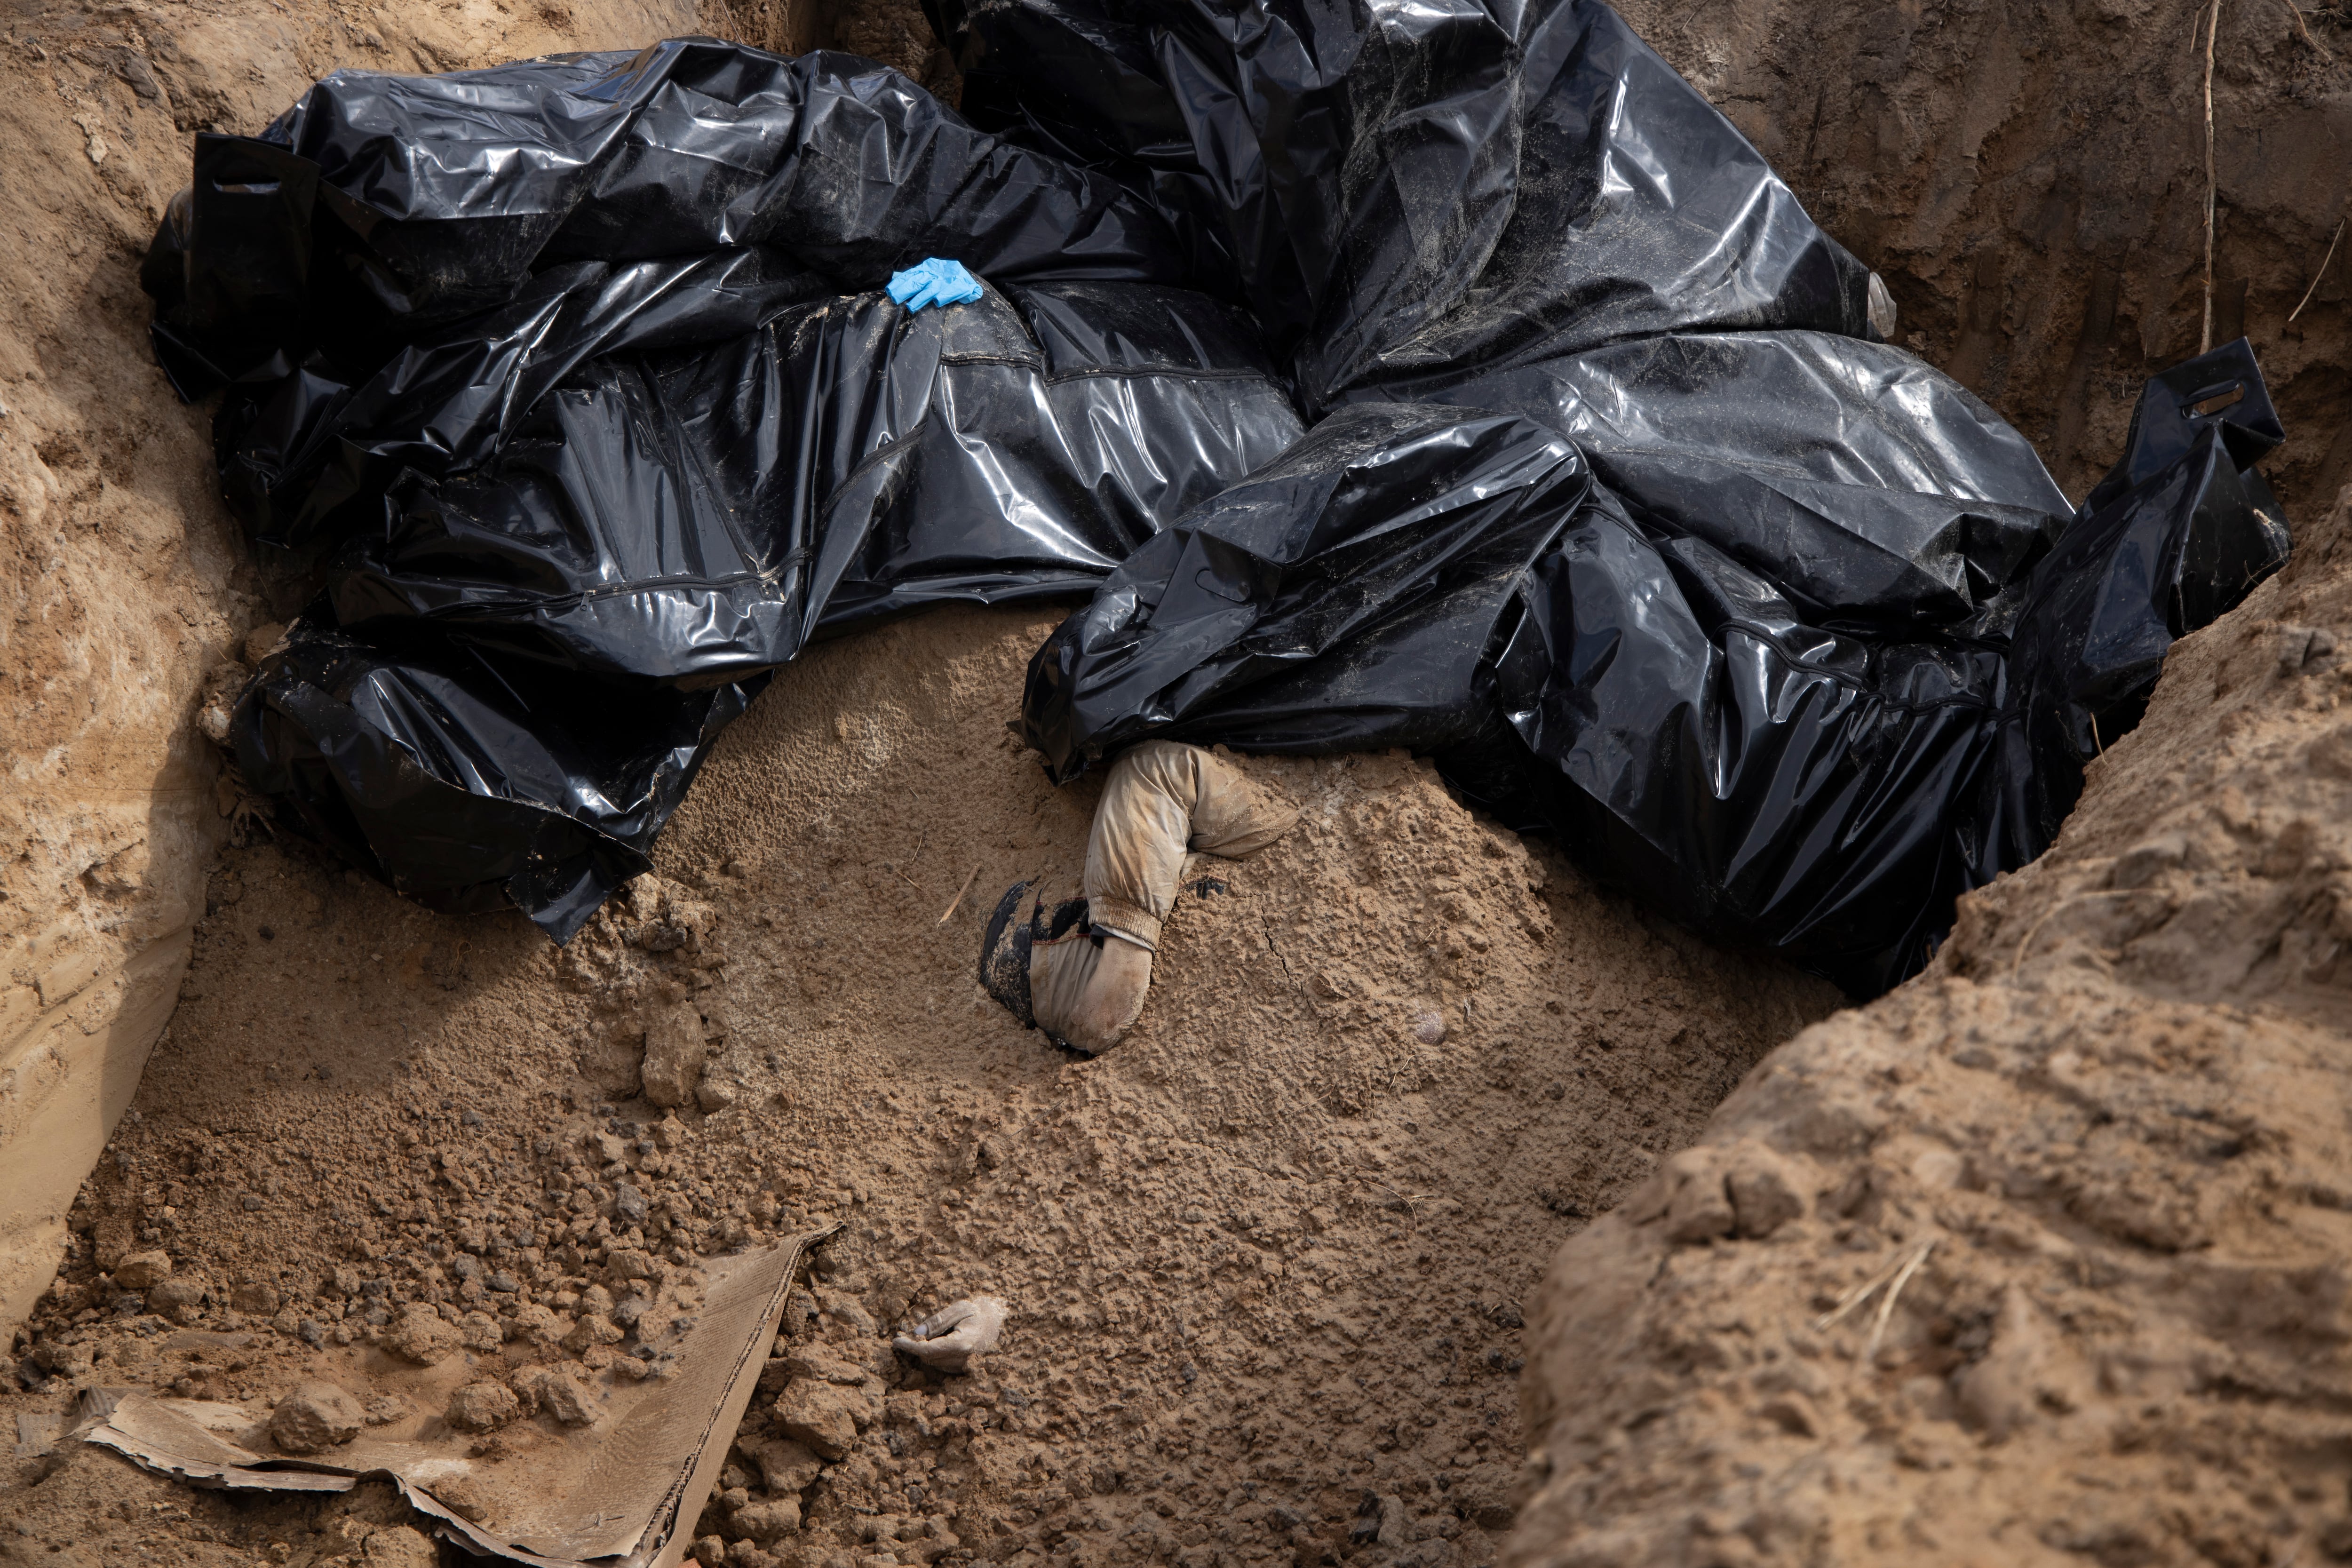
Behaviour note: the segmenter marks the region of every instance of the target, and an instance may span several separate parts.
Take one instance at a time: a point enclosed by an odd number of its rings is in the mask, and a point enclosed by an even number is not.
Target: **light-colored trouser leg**
[[[1083,1050],[1098,1051],[1118,1041],[1139,1014],[1150,981],[1151,954],[1175,899],[1188,851],[1241,859],[1275,842],[1294,825],[1297,815],[1251,782],[1231,760],[1192,745],[1151,740],[1125,752],[1113,764],[1094,819],[1083,885],[1091,929],[1110,940],[1100,943],[1076,936],[1034,949],[1030,968],[1033,1015],[1047,1032]]]

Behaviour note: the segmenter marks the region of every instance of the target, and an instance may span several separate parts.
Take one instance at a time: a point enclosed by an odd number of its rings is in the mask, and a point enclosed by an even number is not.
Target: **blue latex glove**
[[[927,306],[975,302],[982,298],[982,285],[961,263],[934,257],[891,276],[887,289],[893,300],[915,311]]]

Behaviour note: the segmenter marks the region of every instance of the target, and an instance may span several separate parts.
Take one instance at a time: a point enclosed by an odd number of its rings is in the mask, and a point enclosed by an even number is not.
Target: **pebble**
[[[512,1421],[521,1413],[521,1402],[514,1392],[504,1384],[485,1381],[464,1385],[451,1394],[444,1415],[450,1426],[467,1432],[488,1432]]]
[[[642,1226],[647,1216],[647,1205],[641,1191],[625,1181],[617,1185],[614,1201],[616,1219],[624,1220],[629,1225]]]
[[[461,1342],[458,1331],[442,1319],[428,1307],[414,1303],[405,1310],[399,1321],[389,1328],[383,1339],[383,1348],[401,1358],[421,1365],[434,1365],[459,1350]]]
[[[144,1290],[166,1279],[173,1271],[173,1262],[166,1252],[152,1249],[125,1257],[113,1272],[114,1283],[127,1290]]]
[[[274,1410],[268,1427],[272,1440],[281,1450],[293,1454],[310,1454],[352,1440],[365,1422],[365,1414],[357,1400],[347,1391],[333,1384],[313,1381],[300,1384]]]

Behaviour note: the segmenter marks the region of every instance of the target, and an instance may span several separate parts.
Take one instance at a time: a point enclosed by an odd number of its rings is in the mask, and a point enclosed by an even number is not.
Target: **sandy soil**
[[[1972,897],[1931,973],[1867,1009],[1843,1013],[1778,1050],[1723,1107],[1703,1141],[1559,1253],[1532,1324],[1525,1399],[1539,1492],[1507,1557],[1517,1564],[1980,1563],[2312,1564],[2352,1556],[2352,1317],[2347,1317],[2347,1045],[2352,1018],[2352,489],[2331,516],[2305,527],[2294,563],[2230,617],[2177,647],[2144,725],[2105,753],[2059,844],[2037,864]]]
[[[1365,1493],[1400,1497],[1431,1563],[1488,1563],[1520,1460],[1514,1397],[1524,1299],[1552,1247],[1674,1150],[1768,1047],[1834,1005],[1828,988],[1665,931],[1453,804],[1426,765],[1399,757],[1252,764],[1304,811],[1301,828],[1251,862],[1195,862],[1224,888],[1179,903],[1144,1019],[1115,1054],[1079,1062],[1019,1028],[976,984],[981,925],[997,893],[1024,875],[1075,887],[1093,791],[1053,788],[1007,732],[1025,661],[1052,615],[946,613],[827,647],[785,673],[722,744],[634,899],[558,952],[520,919],[439,920],[299,850],[264,845],[224,858],[177,1014],[75,1222],[83,1236],[36,1324],[29,1359],[57,1374],[8,1408],[54,1410],[78,1382],[200,1383],[269,1394],[404,1299],[488,1310],[518,1339],[545,1306],[567,1336],[592,1286],[627,1294],[623,1253],[652,1254],[672,1274],[746,1238],[839,1217],[813,1332],[874,1373],[887,1406],[845,1458],[793,1492],[806,1522],[767,1550],[814,1568],[898,1517],[995,1561],[1129,1562],[1203,1546],[1247,1563],[1344,1546]],[[1013,1304],[1005,1346],[970,1378],[945,1381],[898,1366],[881,1334],[939,1303],[984,1289]],[[683,1007],[713,1040],[711,1113],[665,1113],[635,1097],[644,1034]],[[178,1321],[254,1337],[230,1369],[167,1349],[173,1325],[98,1277],[152,1247],[202,1289]],[[22,1494],[36,1540],[108,1531],[84,1488],[51,1481]],[[647,1211],[639,1224],[583,1192],[614,1134]],[[461,1257],[522,1287],[467,1290]],[[708,1533],[746,1540],[722,1504]],[[752,1458],[741,1506],[768,1501]]]

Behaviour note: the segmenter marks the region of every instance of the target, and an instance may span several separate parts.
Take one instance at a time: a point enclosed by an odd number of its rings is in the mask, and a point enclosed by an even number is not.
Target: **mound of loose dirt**
[[[1489,1563],[1520,1460],[1514,1406],[1521,1301],[1552,1247],[1678,1145],[1763,1050],[1835,1003],[1827,988],[1666,931],[1454,804],[1426,764],[1394,756],[1250,763],[1303,811],[1297,831],[1250,862],[1195,860],[1141,1024],[1112,1056],[1088,1063],[1058,1054],[984,996],[974,972],[984,916],[1016,879],[1076,887],[1093,786],[1053,789],[1005,726],[1051,613],[952,612],[831,644],[786,671],[721,744],[662,847],[658,870],[561,952],[518,918],[441,920],[306,853],[264,845],[224,858],[174,1019],[81,1206],[64,1280],[36,1318],[29,1359],[53,1377],[7,1407],[50,1412],[90,1382],[273,1394],[347,1342],[377,1339],[406,1300],[490,1315],[507,1358],[582,1362],[582,1376],[617,1375],[570,1331],[643,1273],[688,1282],[699,1258],[815,1221],[846,1220],[794,1331],[873,1374],[852,1451],[769,1492],[752,1445],[781,1435],[772,1404],[798,1396],[780,1362],[707,1533],[815,1568],[879,1529],[1002,1560],[1132,1563],[1208,1544],[1243,1559],[1345,1546],[1365,1494],[1397,1496],[1422,1563]],[[931,1307],[981,1290],[1013,1303],[1004,1347],[961,1379],[898,1365],[884,1336]],[[671,1114],[638,1098],[646,1039],[684,1021],[711,1051],[700,1100]],[[115,1531],[54,1480],[24,1495],[36,1540]],[[154,1248],[172,1258],[174,1310],[101,1277]],[[173,1337],[179,1327],[253,1336],[232,1352]],[[767,1536],[783,1500],[801,1506],[799,1531]]]
[[[2352,1014],[2352,490],[2328,520],[2304,531],[2295,563],[2231,617],[2177,647],[2145,723],[2104,757],[2055,849],[1971,899],[1932,973],[1865,1010],[1841,1014],[1778,1050],[1722,1108],[1704,1138],[1554,1259],[1534,1325],[1525,1399],[1538,1494],[1508,1553],[1518,1564],[2126,1563],[2279,1564],[2352,1556],[2346,1458],[2352,1391],[2346,1050]]]

